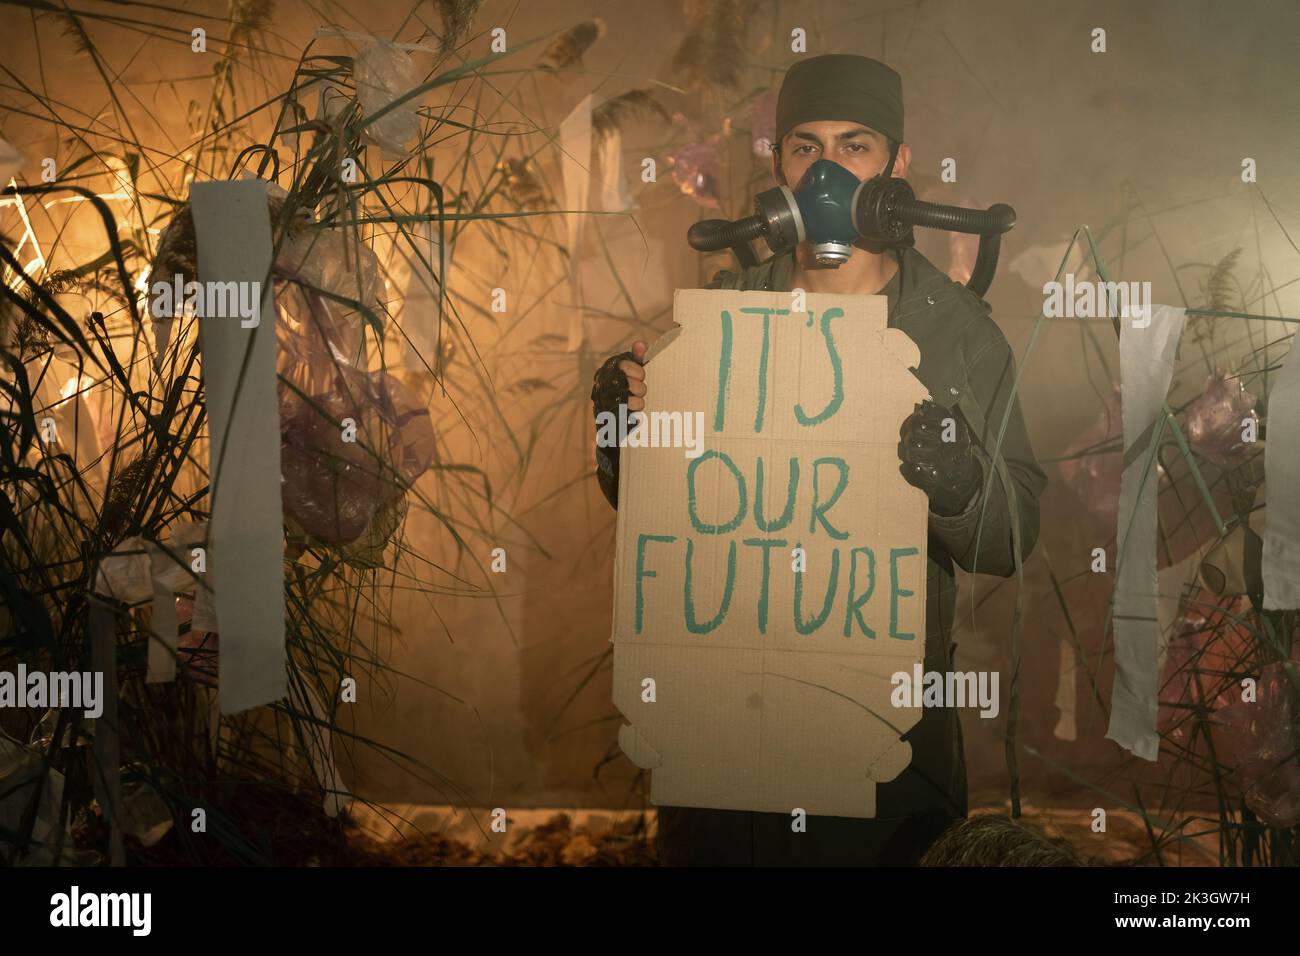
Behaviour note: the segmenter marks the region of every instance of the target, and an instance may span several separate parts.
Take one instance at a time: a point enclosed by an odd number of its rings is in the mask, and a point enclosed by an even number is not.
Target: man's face
[[[819,159],[827,159],[837,163],[852,173],[860,180],[865,180],[882,172],[890,156],[887,138],[877,131],[853,122],[825,120],[802,123],[792,129],[782,140],[779,151],[773,154],[774,174],[779,182],[793,187],[812,163]],[[910,160],[910,150],[905,143],[900,147],[893,175],[904,177]]]

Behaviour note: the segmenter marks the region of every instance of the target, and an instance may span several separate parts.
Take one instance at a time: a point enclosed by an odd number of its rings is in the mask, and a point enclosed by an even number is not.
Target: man
[[[902,329],[918,344],[921,358],[916,374],[934,399],[919,405],[900,427],[900,472],[930,497],[924,670],[946,672],[954,668],[955,565],[969,571],[1010,576],[1033,548],[1038,533],[1038,498],[1047,481],[1033,455],[1018,404],[1014,402],[998,454],[993,456],[1015,374],[1013,354],[982,299],[949,279],[911,247],[893,249],[859,240],[847,262],[837,267],[818,266],[808,242],[740,273],[720,272],[708,288],[886,295],[890,326]],[[828,817],[809,818],[805,833],[792,832],[790,815],[671,807],[659,807],[659,853],[666,865],[912,865],[940,833],[967,813],[966,775],[958,714],[954,709],[928,708],[904,738],[912,745],[912,764],[894,780],[877,787],[877,817],[868,820]],[[778,98],[773,174],[779,183],[793,186],[816,159],[830,159],[864,180],[890,167],[893,176],[906,177],[912,154],[904,142],[901,78],[883,63],[860,56],[830,55],[803,60],[788,70]],[[645,408],[644,342],[636,342],[631,352],[611,357],[597,373],[592,395],[596,414],[626,403],[631,412]],[[597,448],[599,484],[617,508],[618,448]]]

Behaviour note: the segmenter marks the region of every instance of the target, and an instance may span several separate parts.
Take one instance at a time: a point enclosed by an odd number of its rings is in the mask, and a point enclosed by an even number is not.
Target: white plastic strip
[[[406,339],[402,355],[402,368],[426,376],[431,368],[436,376],[442,373],[440,350],[443,344],[439,338],[445,331],[438,326],[439,281],[430,270],[441,271],[442,285],[447,286],[453,257],[452,244],[448,240],[445,261],[440,265],[440,245],[436,223],[423,222],[409,225],[408,231],[428,263],[428,268],[405,241],[397,241],[397,254],[406,273],[399,302],[389,302],[389,309],[400,308],[400,328]],[[452,333],[449,327],[445,332],[449,337]]]
[[[624,175],[621,131],[616,127],[600,140],[601,207],[605,212],[625,212],[633,206],[633,200],[627,190]]]
[[[1157,725],[1160,637],[1158,617],[1157,538],[1157,466],[1154,460],[1153,437],[1163,433],[1163,409],[1186,316],[1186,309],[1156,305],[1141,321],[1121,320],[1120,347],[1124,460],[1118,518],[1116,583],[1113,620],[1116,667],[1107,737],[1144,760],[1155,761],[1159,748]]]
[[[211,514],[208,571],[212,581],[216,613],[221,625],[219,688],[221,713],[230,714],[279,700],[287,694],[279,417],[276,378],[275,305],[267,280],[273,256],[265,180],[247,180],[193,184],[190,192],[201,282],[241,283],[245,301],[260,303],[260,316],[206,315],[199,320],[210,439]]]
[[[332,716],[319,696],[309,683],[306,676],[299,674],[289,683],[289,695],[291,704],[303,718],[310,716],[311,720],[303,719],[300,723],[306,726],[308,739],[302,742],[308,752],[315,776],[324,793],[323,809],[327,817],[334,818],[353,800],[335,763],[332,740]]]
[[[1264,591],[1263,606],[1270,610],[1300,609],[1300,349],[1293,338],[1290,353],[1274,380],[1268,403],[1268,428],[1265,452],[1265,485],[1272,493],[1267,501],[1268,517],[1264,532],[1261,567]]]
[[[567,210],[585,210],[590,188],[592,95],[588,94],[560,125],[561,160]],[[571,212],[566,216],[570,289],[573,299],[569,311],[570,317],[567,345],[568,350],[575,351],[582,345],[585,329],[580,272],[578,266],[584,214]]]
[[[1058,712],[1058,719],[1053,731],[1054,736],[1058,739],[1072,741],[1077,740],[1077,677],[1078,661],[1074,645],[1070,637],[1064,635],[1059,642],[1059,651],[1057,689],[1054,705]]]

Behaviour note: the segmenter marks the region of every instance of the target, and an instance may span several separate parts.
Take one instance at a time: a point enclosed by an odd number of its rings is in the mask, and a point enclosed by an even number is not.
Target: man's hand
[[[901,424],[898,450],[901,474],[912,485],[926,492],[930,500],[930,511],[941,516],[953,516],[964,512],[981,482],[981,469],[972,452],[972,442],[968,425],[958,412],[938,405],[928,399],[916,406],[914,412]]]
[[[619,447],[616,442],[609,447],[601,447],[600,438],[599,416],[607,412],[617,416],[620,405],[626,404],[630,412],[642,411],[645,406],[646,387],[644,370],[642,366],[647,350],[646,342],[636,340],[631,351],[610,357],[596,372],[592,389],[593,413],[597,420],[597,445],[595,450],[598,484],[612,507],[618,507],[618,493]]]
[[[632,351],[610,357],[596,372],[591,396],[594,416],[608,411],[617,415],[619,404],[626,404],[630,412],[643,410],[645,406],[644,397],[646,393],[645,374],[642,365],[648,347],[644,341],[635,341]]]

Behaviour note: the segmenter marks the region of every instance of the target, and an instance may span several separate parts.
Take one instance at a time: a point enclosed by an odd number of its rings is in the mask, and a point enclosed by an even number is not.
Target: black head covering
[[[778,95],[776,132],[778,145],[797,124],[820,120],[835,120],[856,122],[880,132],[896,144],[904,141],[904,120],[901,78],[898,73],[879,61],[863,56],[847,54],[830,54],[805,59],[796,63],[787,71]]]

